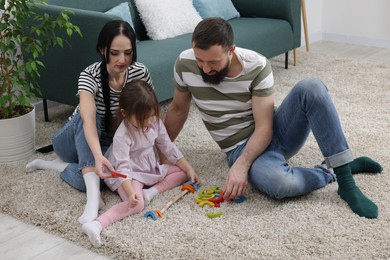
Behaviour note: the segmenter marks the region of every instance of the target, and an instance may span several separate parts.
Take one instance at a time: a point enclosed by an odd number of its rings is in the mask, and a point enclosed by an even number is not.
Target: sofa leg
[[[298,53],[297,55],[297,50],[296,47],[293,51],[294,57],[294,66],[297,66],[297,57]]]
[[[285,55],[285,69],[288,69],[288,52],[286,52]]]
[[[43,104],[44,114],[44,118],[47,123],[49,120],[48,115],[48,111],[47,100],[45,99],[43,99]]]

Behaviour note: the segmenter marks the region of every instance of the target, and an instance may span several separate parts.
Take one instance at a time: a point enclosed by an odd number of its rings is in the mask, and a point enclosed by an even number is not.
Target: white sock
[[[93,172],[89,172],[83,175],[86,187],[86,191],[87,201],[84,210],[83,214],[79,217],[78,221],[82,224],[89,222],[90,222],[96,219],[98,215],[98,210],[104,206],[104,202],[101,198],[100,189],[100,177],[98,176]]]
[[[26,172],[29,173],[39,169],[44,170],[56,170],[60,172],[62,172],[68,165],[69,164],[63,161],[59,158],[56,158],[56,159],[49,161],[40,159],[36,159],[32,161],[26,165]]]
[[[143,190],[144,204],[145,206],[149,204],[152,199],[157,195],[159,194],[159,191],[154,187],[150,187],[152,188],[144,189]]]
[[[101,244],[101,239],[100,235],[102,230],[102,227],[99,221],[94,221],[92,222],[88,222],[83,224],[82,227],[82,231],[86,234],[87,234],[91,243],[96,247],[100,247],[102,243]]]

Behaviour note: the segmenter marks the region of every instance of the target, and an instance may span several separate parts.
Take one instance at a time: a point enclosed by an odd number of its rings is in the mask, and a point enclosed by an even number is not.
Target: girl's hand
[[[190,181],[194,182],[192,183],[200,184],[200,181],[198,176],[194,169],[191,167],[192,168],[187,171],[187,175]]]
[[[194,183],[199,184],[200,182],[199,178],[197,174],[193,168],[187,160],[183,157],[176,162],[176,166],[177,166],[185,172],[186,172],[188,179]]]
[[[134,208],[138,204],[140,196],[139,198],[139,195],[136,193],[132,193],[131,195],[130,193],[129,200],[129,208]]]

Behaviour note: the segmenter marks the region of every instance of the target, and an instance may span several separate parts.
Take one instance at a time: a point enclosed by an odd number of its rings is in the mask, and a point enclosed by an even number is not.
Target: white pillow
[[[160,40],[175,37],[175,36],[187,33],[192,33],[195,27],[202,19],[194,7],[191,0],[135,0],[135,3],[147,32],[147,35],[154,40]]]

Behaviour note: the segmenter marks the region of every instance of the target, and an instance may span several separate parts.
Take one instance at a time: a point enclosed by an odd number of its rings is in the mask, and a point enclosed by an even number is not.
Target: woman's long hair
[[[100,66],[103,97],[105,106],[105,120],[104,122],[105,130],[108,134],[112,126],[112,115],[110,107],[110,96],[109,77],[107,69],[107,64],[109,63],[110,51],[111,45],[114,38],[119,35],[123,35],[127,37],[130,41],[132,45],[133,53],[131,64],[135,62],[137,58],[136,43],[136,36],[135,32],[128,22],[120,20],[114,20],[105,24],[100,33],[98,39],[96,47],[96,51],[101,55],[102,61]],[[105,53],[101,52],[105,49]]]

